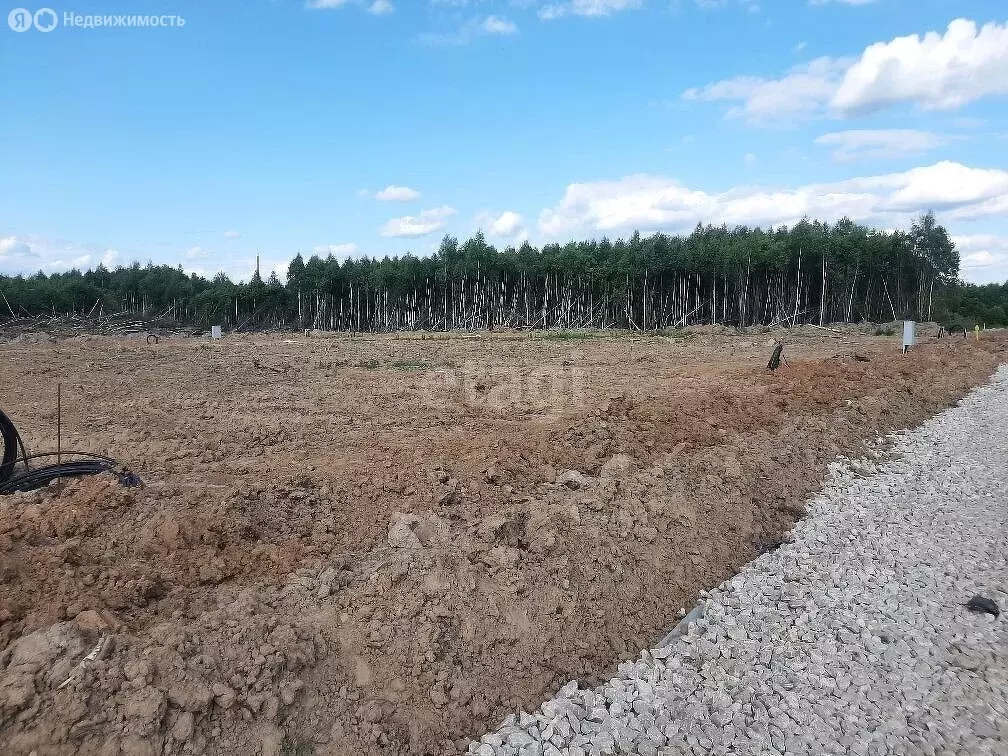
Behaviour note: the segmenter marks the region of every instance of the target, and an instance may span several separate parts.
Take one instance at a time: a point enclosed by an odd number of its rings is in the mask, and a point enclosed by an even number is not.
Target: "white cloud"
[[[96,268],[99,264],[111,269],[119,265],[128,265],[135,261],[145,264],[152,259],[145,253],[131,252],[127,254],[107,246],[52,239],[29,234],[21,236],[0,237],[0,273],[8,275],[63,272],[73,268],[83,270]],[[212,278],[219,272],[225,272],[233,281],[249,279],[255,268],[255,256],[235,258],[198,246],[194,246],[184,250],[172,249],[170,255],[154,256],[153,264],[178,267],[180,263],[187,274],[196,273],[206,278]],[[264,253],[261,257],[261,268],[267,276],[269,271],[282,269],[284,279],[289,259],[274,253]]]
[[[320,10],[337,9],[346,7],[355,6],[362,8],[368,13],[377,16],[387,15],[393,13],[395,9],[393,2],[390,0],[306,0],[305,7],[311,10]]]
[[[0,273],[13,275],[20,274],[31,274],[41,270],[50,273],[68,270],[72,268],[85,269],[102,264],[108,267],[114,267],[121,254],[115,249],[93,245],[83,245],[57,240],[52,240],[32,235],[0,237]]]
[[[494,237],[511,239],[516,238],[524,238],[526,234],[523,217],[518,213],[511,211],[506,211],[499,214],[487,212],[482,212],[477,215],[474,221],[475,226],[486,231],[490,235]]]
[[[513,237],[519,235],[523,230],[523,219],[521,215],[512,211],[506,211],[499,216],[493,223],[491,227],[491,233],[496,236],[503,237]]]
[[[952,236],[952,240],[960,251],[962,276],[966,279],[978,283],[1001,282],[1008,281],[1008,237],[990,234]]]
[[[839,86],[851,60],[820,57],[810,62],[793,67],[781,79],[768,79],[751,76],[739,76],[702,87],[688,89],[682,94],[683,99],[693,101],[725,102],[740,103],[730,107],[726,113],[731,117],[742,117],[754,124],[783,124],[798,118],[806,118],[822,114]]]
[[[824,146],[834,148],[832,155],[835,160],[842,162],[868,158],[873,159],[895,158],[925,152],[946,145],[947,139],[942,135],[930,132],[907,129],[880,129],[878,130],[850,130],[825,134],[815,139],[815,143]]]
[[[912,102],[928,109],[953,109],[988,95],[1008,93],[1008,24],[988,23],[978,30],[974,21],[957,19],[950,23],[944,36],[931,31],[922,38],[916,35],[897,38],[887,43],[877,43],[868,47],[857,62],[848,70],[833,100],[833,106],[843,113],[871,112],[898,102]]]
[[[326,257],[330,255],[341,260],[357,256],[360,252],[357,243],[345,243],[322,245],[317,245],[313,247],[312,254],[321,257]]]
[[[385,188],[375,193],[374,198],[380,201],[410,201],[418,199],[422,196],[418,191],[406,186],[389,185]]]
[[[424,236],[434,233],[443,229],[448,218],[456,214],[456,209],[446,206],[422,211],[418,216],[407,216],[390,219],[378,230],[381,235],[387,237],[412,238]]]
[[[695,0],[695,4],[700,8],[704,10],[712,10],[724,8],[729,4],[729,0]],[[738,4],[742,9],[752,13],[759,13],[761,9],[757,0],[738,0]]]
[[[858,6],[867,5],[876,2],[876,0],[809,0],[809,5],[816,6],[828,5],[833,3],[854,6]]]
[[[490,15],[484,20],[482,25],[483,29],[487,34],[504,35],[510,35],[518,32],[517,26],[512,22],[506,19],[494,15]]]
[[[982,118],[972,117],[960,117],[953,119],[953,125],[959,129],[973,129],[980,128],[986,125],[986,120]]]
[[[483,19],[471,18],[464,22],[456,31],[447,33],[426,33],[419,35],[418,39],[425,44],[437,46],[453,46],[467,45],[479,37],[492,36],[511,36],[518,33],[518,27],[512,22],[500,16],[490,15]]]
[[[224,233],[224,237],[231,240],[235,240],[241,238],[242,234],[236,230],[229,230]]]
[[[758,163],[758,156],[754,153],[750,152],[745,154],[744,159],[744,163],[747,168],[752,169],[756,167]]]
[[[24,260],[38,257],[37,253],[33,252],[30,244],[23,239],[12,236],[0,238],[0,263],[10,264],[19,259]]]
[[[766,226],[797,223],[803,216],[834,221],[844,217],[888,227],[904,224],[912,217],[931,208],[940,213],[943,221],[961,221],[996,216],[1008,211],[1008,171],[972,168],[953,162],[941,162],[905,172],[854,178],[843,181],[779,189],[740,187],[719,194],[688,187],[668,177],[637,174],[614,181],[570,184],[558,205],[541,211],[538,231],[549,238],[562,238],[599,233],[666,230],[686,232],[698,223],[755,224]]]
[[[957,19],[950,23],[944,35],[932,31],[923,36],[912,35],[870,45],[856,58],[822,57],[791,69],[782,77],[774,79],[752,76],[740,76],[685,91],[681,96],[687,100],[730,102],[728,116],[745,118],[754,124],[785,123],[790,120],[824,115],[845,116],[873,112],[898,103],[911,103],[925,109],[953,109],[990,95],[1008,93],[1008,24],[988,23],[979,30],[973,20]]]
[[[643,0],[567,0],[569,1],[547,5],[541,8],[538,13],[540,20],[552,20],[566,16],[600,17],[609,15],[616,12],[640,8],[644,4]]]

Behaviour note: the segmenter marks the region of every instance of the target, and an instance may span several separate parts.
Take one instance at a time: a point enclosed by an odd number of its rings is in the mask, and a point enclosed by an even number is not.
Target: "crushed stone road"
[[[825,490],[809,502],[809,513],[780,548],[757,559],[707,597],[685,635],[620,667],[616,677],[594,690],[582,690],[572,681],[534,713],[508,717],[497,730],[470,744],[469,752],[483,756],[549,754],[906,754],[1008,754],[1008,573],[1008,366],[1003,366],[988,383],[918,429],[891,437],[891,450],[873,460],[839,461]],[[975,594],[993,600],[1003,613],[999,617],[965,607]]]

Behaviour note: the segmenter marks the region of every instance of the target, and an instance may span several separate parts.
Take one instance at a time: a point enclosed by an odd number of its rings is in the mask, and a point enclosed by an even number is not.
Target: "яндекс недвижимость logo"
[[[34,28],[42,32],[50,32],[58,26],[58,16],[52,8],[41,8],[33,13],[29,10],[24,8],[15,8],[8,13],[8,25],[13,31],[20,32],[28,31]]]
[[[68,29],[83,30],[115,27],[130,28],[180,28],[186,25],[185,19],[177,14],[81,14],[66,10],[62,15],[62,26]],[[61,24],[57,11],[45,6],[33,12],[25,8],[15,8],[8,13],[8,25],[14,32],[26,32],[34,29],[41,32],[51,32]]]

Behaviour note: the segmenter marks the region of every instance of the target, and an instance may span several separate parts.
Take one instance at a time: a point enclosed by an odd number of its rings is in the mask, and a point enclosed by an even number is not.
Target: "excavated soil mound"
[[[63,381],[63,447],[108,453],[130,464],[147,485],[124,490],[112,475],[55,484],[41,491],[0,497],[0,752],[14,754],[224,753],[454,754],[513,710],[537,705],[570,679],[596,684],[618,662],[655,643],[698,596],[783,539],[837,453],[853,453],[891,429],[914,426],[985,379],[1006,355],[1003,340],[933,342],[903,357],[892,339],[791,334],[782,370],[765,370],[773,335],[713,335],[694,338],[563,341],[547,339],[239,338],[212,344],[177,338],[152,346],[108,340],[6,345],[0,395],[32,450],[52,448],[55,383]]]

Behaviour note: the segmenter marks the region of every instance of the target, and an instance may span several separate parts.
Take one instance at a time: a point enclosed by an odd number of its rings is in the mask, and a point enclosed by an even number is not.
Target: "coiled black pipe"
[[[129,487],[142,485],[140,478],[125,468],[116,460],[102,455],[71,451],[47,452],[28,455],[21,439],[12,421],[0,410],[0,435],[3,441],[3,454],[0,458],[0,495],[33,490],[46,486],[53,480],[66,477],[70,478],[94,475],[106,472],[112,472],[117,475],[121,485]],[[31,469],[30,461],[57,456],[77,457],[70,461]],[[25,470],[19,474],[14,474],[18,465],[23,463]]]
[[[18,449],[20,448],[23,457],[27,455],[22,441],[13,423],[4,412],[0,409],[0,437],[3,443],[3,453],[0,457],[0,486],[12,477],[18,461]]]

